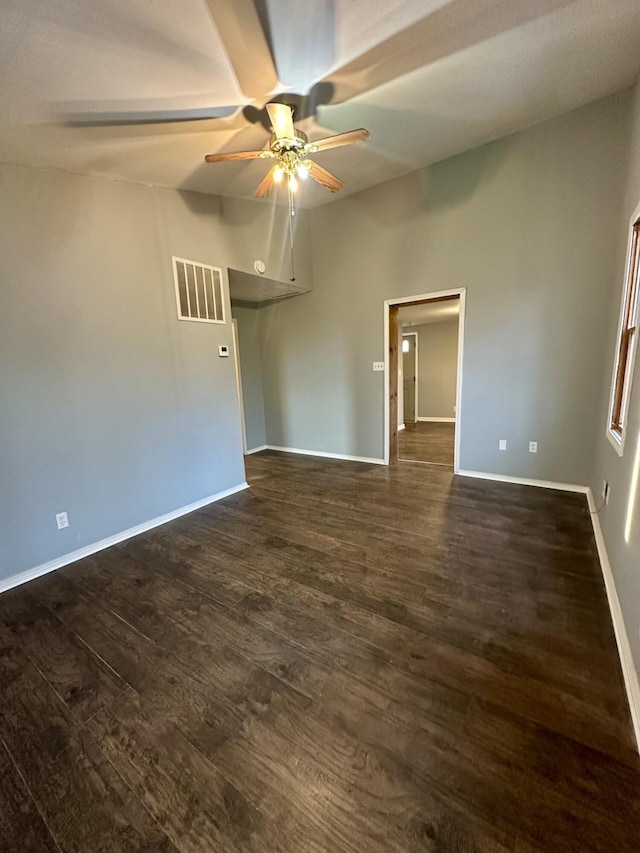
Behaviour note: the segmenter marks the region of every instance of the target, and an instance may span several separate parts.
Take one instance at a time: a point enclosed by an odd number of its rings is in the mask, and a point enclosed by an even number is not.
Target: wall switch
[[[610,487],[608,481],[603,480],[602,491],[602,497],[607,505],[609,502],[610,491]]]
[[[383,372],[385,368],[384,362],[382,361],[374,361],[373,364],[373,371],[376,372]]]
[[[538,445],[536,441],[530,441],[529,444],[529,452],[532,453],[537,453],[538,447]]]
[[[56,513],[56,518],[57,528],[60,530],[68,527],[69,525],[68,516],[67,512],[62,512],[57,514]]]
[[[506,451],[507,449],[507,440],[503,439],[499,439],[499,450],[502,451]]]
[[[226,345],[219,345],[218,349],[219,357],[229,357],[229,347]]]

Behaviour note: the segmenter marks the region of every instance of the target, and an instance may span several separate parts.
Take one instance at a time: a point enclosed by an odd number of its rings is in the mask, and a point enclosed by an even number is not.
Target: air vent
[[[222,278],[221,269],[173,256],[173,263],[178,319],[214,323],[225,323]]]

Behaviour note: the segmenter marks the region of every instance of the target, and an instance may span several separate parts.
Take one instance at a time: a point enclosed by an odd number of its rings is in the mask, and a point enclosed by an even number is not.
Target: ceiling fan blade
[[[205,162],[209,163],[213,163],[238,160],[245,160],[263,158],[272,156],[271,153],[265,150],[261,150],[257,151],[240,151],[215,153],[209,154],[205,156]]]
[[[369,131],[363,128],[354,130],[309,142],[305,147],[308,153],[313,153],[368,140],[371,137]]]
[[[199,109],[158,110],[142,111],[121,111],[117,110],[97,112],[89,111],[76,112],[68,114],[64,117],[65,124],[71,127],[100,127],[182,123],[226,118],[234,114],[240,108],[236,106],[227,106]]]
[[[500,34],[524,25],[569,5],[569,0],[531,0],[527,3],[496,2],[492,0],[449,0],[445,3],[422,4],[430,10],[423,17],[410,22],[402,29],[383,40],[379,40],[369,49],[327,75],[325,81],[334,85],[334,93],[331,104],[339,104],[386,84],[418,69],[425,68],[439,60],[467,50]]]
[[[224,44],[225,49],[242,93],[249,98],[258,100],[278,85],[278,76],[268,39],[263,28],[254,0],[205,0]]]
[[[314,162],[309,169],[309,176],[317,182],[332,192],[337,192],[343,189],[345,185],[341,180],[318,164]]]
[[[262,198],[266,197],[272,190],[274,183],[274,175],[276,167],[274,166],[267,174],[259,185],[254,193],[254,197]]]
[[[277,139],[285,138],[290,139],[295,138],[292,110],[290,106],[280,103],[267,103],[266,108]]]

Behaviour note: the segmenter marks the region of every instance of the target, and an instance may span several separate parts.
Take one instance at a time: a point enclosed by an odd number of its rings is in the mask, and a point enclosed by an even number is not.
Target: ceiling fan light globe
[[[277,166],[274,170],[273,177],[275,183],[280,183],[282,179],[283,175],[283,170],[281,166]]]
[[[290,175],[289,180],[289,185],[292,192],[296,192],[298,188],[298,182],[295,176],[296,175]]]
[[[309,173],[309,168],[302,163],[297,167],[297,173],[298,177],[304,180],[308,179]]]

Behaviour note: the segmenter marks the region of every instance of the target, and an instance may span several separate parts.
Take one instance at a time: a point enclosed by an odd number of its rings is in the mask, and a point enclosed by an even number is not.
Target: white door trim
[[[454,448],[454,473],[458,473],[460,466],[460,427],[462,423],[462,389],[465,313],[466,288],[462,287],[444,291],[440,291],[390,299],[384,301],[384,361],[385,365],[384,392],[384,464],[389,465],[389,393],[390,387],[389,364],[389,314],[391,306],[400,306],[407,303],[439,299],[450,296],[459,296],[460,301],[457,370],[456,407],[456,424]]]

